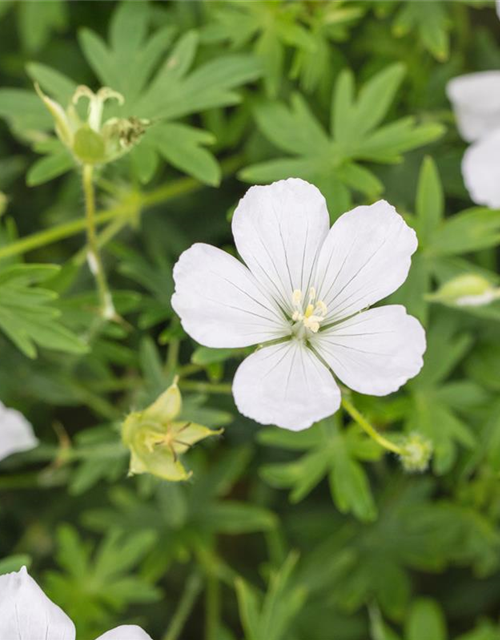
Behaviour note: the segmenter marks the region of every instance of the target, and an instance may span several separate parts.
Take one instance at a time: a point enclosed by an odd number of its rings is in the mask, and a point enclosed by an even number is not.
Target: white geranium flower
[[[464,181],[473,202],[494,209],[500,208],[500,128],[470,146],[465,152],[462,163],[462,173]]]
[[[455,113],[460,134],[466,142],[475,142],[500,127],[500,71],[486,71],[461,76],[454,78],[447,84],[446,91]]]
[[[500,208],[500,71],[488,71],[456,77],[447,84],[447,93],[454,109],[460,134],[468,142],[472,143],[465,153],[462,164],[462,175],[472,201],[479,205],[485,205],[491,208]]]
[[[6,407],[0,401],[0,461],[14,453],[26,451],[36,447],[38,445],[38,441],[34,435],[32,426],[20,412]]]
[[[208,347],[244,347],[260,344],[264,345],[239,365],[233,384],[234,399],[241,413],[263,424],[273,424],[292,430],[301,430],[336,411],[341,403],[340,390],[331,372],[352,389],[370,395],[385,395],[395,391],[421,369],[426,336],[419,322],[398,305],[365,310],[394,291],[405,281],[417,243],[416,236],[393,207],[383,200],[369,206],[360,206],[345,214],[329,230],[329,217],[325,200],[317,188],[300,179],[289,179],[266,186],[251,187],[234,212],[232,227],[236,247],[246,266],[227,253],[207,244],[196,244],[182,254],[174,269],[175,291],[172,302],[185,330],[197,341]]]
[[[46,596],[37,584],[29,575],[25,567],[18,572],[0,576],[0,639],[5,640],[75,640],[76,633],[74,624],[65,613]],[[97,640],[151,640],[150,636],[137,626],[121,626],[100,636]]]

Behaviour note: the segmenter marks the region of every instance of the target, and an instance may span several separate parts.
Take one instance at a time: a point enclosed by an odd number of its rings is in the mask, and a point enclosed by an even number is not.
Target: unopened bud
[[[488,304],[500,297],[500,289],[496,288],[485,278],[477,274],[463,274],[450,280],[443,285],[434,293],[427,296],[427,299],[450,305],[459,306],[480,306]]]

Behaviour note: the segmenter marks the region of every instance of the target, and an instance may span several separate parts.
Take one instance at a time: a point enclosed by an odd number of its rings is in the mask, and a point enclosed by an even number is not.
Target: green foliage
[[[453,76],[499,67],[498,24],[493,2],[396,2],[392,0],[172,2],[72,2],[0,2],[0,355],[0,402],[21,411],[33,425],[40,447],[0,460],[0,575],[27,567],[49,596],[75,620],[79,640],[91,640],[117,624],[139,624],[158,640],[499,640],[500,520],[500,299],[483,306],[459,306],[436,294],[470,282],[499,287],[500,212],[472,205],[459,170],[463,152],[444,89]],[[237,413],[230,393],[234,372],[250,349],[212,349],[193,343],[171,308],[172,268],[182,251],[197,241],[235,252],[228,222],[247,186],[294,176],[316,183],[327,199],[332,221],[349,208],[386,198],[415,230],[419,241],[407,281],[388,301],[403,305],[425,325],[427,342],[424,367],[418,377],[388,397],[344,396],[391,446],[417,437],[433,444],[430,467],[419,474],[406,474],[399,457],[387,452],[344,410],[300,433],[256,425]],[[181,452],[190,479],[173,484],[146,474],[129,478],[129,454],[120,437],[124,418],[148,408],[177,378],[183,401],[182,419],[225,433]],[[79,161],[73,147],[61,143],[52,116],[34,89],[35,81],[46,96],[60,104],[70,123],[84,122],[87,147],[89,134],[87,101],[70,104],[77,86],[110,87],[125,98],[105,103],[101,125],[111,120],[114,161],[94,152],[95,236],[116,314],[112,323],[101,316],[88,256],[89,220],[85,218]],[[136,129],[117,126],[125,120],[145,130],[130,144]]]
[[[14,265],[0,271],[0,328],[28,357],[35,358],[37,353],[37,346],[79,355],[87,351],[86,343],[64,327],[58,319],[62,313],[53,304],[58,297],[55,292],[37,285],[45,282],[60,270],[56,265]]]
[[[156,541],[153,533],[146,530],[126,537],[113,532],[108,534],[97,549],[83,542],[74,529],[67,525],[59,527],[58,536],[59,545],[56,559],[61,568],[60,572],[52,571],[47,574],[46,581],[48,592],[78,624],[83,633],[94,633],[103,629],[103,623],[109,619],[109,610],[118,613],[131,603],[145,603],[157,600],[160,596],[160,591],[144,579],[131,573]]]
[[[327,198],[331,214],[335,216],[349,208],[352,203],[351,190],[360,192],[369,199],[377,198],[383,191],[383,186],[371,170],[359,163],[364,161],[390,163],[401,161],[402,153],[433,141],[443,133],[443,127],[437,123],[417,124],[413,117],[405,117],[385,125],[379,126],[386,116],[405,73],[404,66],[398,63],[388,67],[369,80],[356,98],[353,73],[345,69],[338,78],[330,106],[330,130],[329,135],[312,112],[301,94],[292,95],[290,107],[274,102],[265,103],[256,108],[256,120],[263,134],[279,149],[294,157],[280,158],[247,167],[240,174],[245,181],[253,183],[271,182],[293,175],[303,176],[317,186]]]

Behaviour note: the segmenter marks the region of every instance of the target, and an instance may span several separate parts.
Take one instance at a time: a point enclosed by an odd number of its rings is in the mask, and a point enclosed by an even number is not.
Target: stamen
[[[292,320],[296,323],[295,330],[297,336],[305,337],[305,329],[315,333],[319,331],[322,321],[327,317],[327,305],[321,300],[316,300],[317,293],[315,287],[310,287],[308,295],[308,303],[304,311],[303,302],[303,296],[302,291],[297,289],[293,291],[292,298],[292,305],[294,310],[292,316]]]

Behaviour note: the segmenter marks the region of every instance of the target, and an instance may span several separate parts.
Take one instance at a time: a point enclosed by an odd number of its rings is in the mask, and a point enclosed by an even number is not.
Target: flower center
[[[316,300],[317,295],[314,287],[310,287],[306,305],[302,291],[297,289],[293,291],[292,300],[293,312],[292,319],[295,323],[294,327],[296,334],[301,338],[304,334],[304,330],[308,330],[313,333],[317,333],[322,323],[325,319],[327,314],[327,305],[321,300]]]

